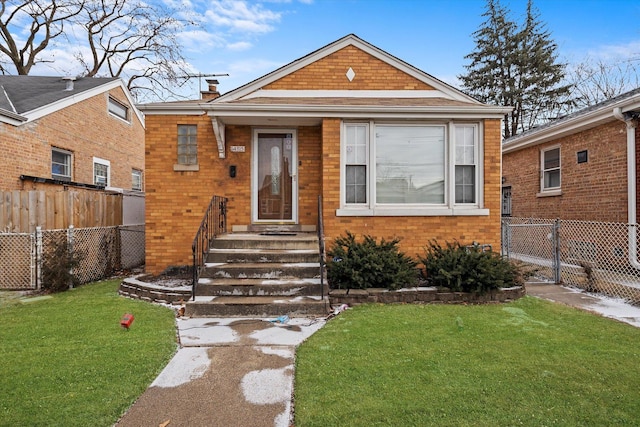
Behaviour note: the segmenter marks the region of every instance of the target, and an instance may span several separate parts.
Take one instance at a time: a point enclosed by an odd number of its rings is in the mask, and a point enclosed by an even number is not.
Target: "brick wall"
[[[353,46],[348,46],[295,72],[288,75],[266,86],[265,89],[280,90],[342,90],[346,89],[355,90],[430,90],[434,88],[421,81],[409,76],[400,70],[372,56]],[[349,68],[353,69],[355,76],[351,82],[347,79],[346,74]]]
[[[21,174],[47,178],[51,178],[51,148],[56,147],[73,152],[73,181],[93,184],[93,156],[110,161],[111,187],[131,189],[132,182],[131,173],[133,168],[144,170],[144,128],[133,112],[130,124],[107,113],[107,105],[109,93],[105,92],[45,116],[33,122],[16,127],[0,122],[0,148],[8,161],[0,162],[0,189],[4,190],[35,189],[34,183],[21,182],[19,178]],[[110,95],[127,105],[127,100],[121,88],[115,88],[110,91]]]
[[[519,217],[562,218],[562,219],[616,222],[627,222],[626,134],[626,125],[618,120],[576,134],[514,152],[503,154],[503,173],[505,184],[512,186],[512,216]],[[562,195],[549,197],[539,197],[540,187],[541,150],[560,144],[561,150],[561,183]],[[577,164],[577,151],[588,150],[588,162]]]

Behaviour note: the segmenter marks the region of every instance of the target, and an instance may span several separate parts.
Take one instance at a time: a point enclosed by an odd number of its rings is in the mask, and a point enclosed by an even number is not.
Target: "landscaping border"
[[[451,292],[433,287],[423,287],[405,288],[395,291],[382,288],[356,289],[343,289],[331,290],[328,295],[332,306],[344,304],[351,306],[369,303],[462,303],[473,304],[507,302],[513,301],[526,295],[526,290],[524,285],[488,291],[483,294],[472,292]]]

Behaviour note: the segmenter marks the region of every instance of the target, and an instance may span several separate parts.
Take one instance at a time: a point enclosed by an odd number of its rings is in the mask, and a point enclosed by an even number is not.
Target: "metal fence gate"
[[[0,233],[0,289],[17,290],[34,290],[42,288],[42,268],[60,262],[56,258],[56,249],[63,245],[80,260],[72,273],[81,284],[109,277],[116,271],[134,268],[144,264],[145,250],[145,225],[128,225],[122,226],[69,229],[49,230],[36,229],[35,233]]]
[[[600,293],[613,297],[621,298],[635,304],[640,304],[640,263],[637,252],[637,224],[613,223],[568,220],[531,218],[502,218],[502,254],[510,259],[519,261],[530,267],[538,279],[579,288],[589,292]]]

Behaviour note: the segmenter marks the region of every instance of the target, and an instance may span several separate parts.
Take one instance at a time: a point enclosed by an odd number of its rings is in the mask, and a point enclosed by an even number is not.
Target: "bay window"
[[[344,123],[342,135],[341,207],[336,214],[345,216],[374,215],[487,215],[488,211],[483,209],[480,198],[482,183],[479,178],[481,171],[481,159],[480,123],[416,123],[408,124],[370,122],[363,123]]]

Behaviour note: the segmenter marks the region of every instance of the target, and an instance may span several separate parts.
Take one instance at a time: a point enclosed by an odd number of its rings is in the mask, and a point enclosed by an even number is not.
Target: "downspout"
[[[640,269],[640,261],[638,261],[637,245],[636,204],[637,199],[636,194],[636,151],[635,147],[636,133],[636,122],[633,115],[622,113],[621,107],[617,107],[612,111],[615,118],[626,123],[627,135],[627,168],[628,190],[628,254],[630,264],[636,269]]]

